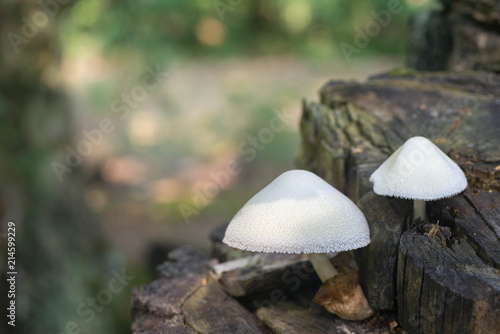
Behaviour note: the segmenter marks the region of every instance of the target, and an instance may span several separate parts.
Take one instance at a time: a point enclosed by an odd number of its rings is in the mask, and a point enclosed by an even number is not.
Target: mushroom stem
[[[338,271],[335,268],[331,262],[329,257],[325,254],[321,253],[310,253],[312,254],[307,254],[310,261],[323,284],[327,280],[337,275]]]
[[[425,222],[426,218],[426,202],[423,200],[414,200],[414,210],[413,221],[417,220],[419,218],[423,221]]]

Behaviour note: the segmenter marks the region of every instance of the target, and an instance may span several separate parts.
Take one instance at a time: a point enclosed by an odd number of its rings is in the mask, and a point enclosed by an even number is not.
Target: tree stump
[[[360,272],[360,282],[371,306],[379,310],[399,310],[399,323],[410,333],[456,333],[460,328],[460,333],[498,333],[500,328],[500,273],[498,264],[500,245],[500,76],[487,72],[451,73],[415,73],[407,71],[395,71],[372,78],[365,84],[332,81],[323,87],[320,94],[320,103],[305,103],[301,124],[303,148],[297,159],[298,166],[316,173],[359,203],[370,225],[372,244],[355,252]],[[368,180],[370,173],[405,141],[416,134],[427,137],[459,164],[467,176],[469,187],[463,194],[444,200],[429,202],[428,213],[431,224],[423,222],[411,224],[411,202],[374,195]],[[438,220],[437,234],[430,236],[429,231]]]

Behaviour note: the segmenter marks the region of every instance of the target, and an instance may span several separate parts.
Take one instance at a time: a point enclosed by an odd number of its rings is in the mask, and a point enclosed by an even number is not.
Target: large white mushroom
[[[435,200],[455,195],[463,191],[467,186],[467,181],[465,175],[458,165],[429,140],[423,137],[417,136],[409,139],[400,147],[385,161],[379,167],[370,177],[370,181],[374,184],[373,189],[376,194],[414,200],[414,214],[413,219],[426,219],[426,201]]]
[[[336,284],[332,282],[339,273],[325,253],[345,251],[363,247],[370,243],[369,228],[361,210],[344,195],[315,174],[302,170],[292,170],[282,174],[250,199],[238,212],[227,227],[223,242],[234,248],[257,252],[296,253],[308,254],[311,262],[321,280],[329,288],[319,289],[323,292],[314,300],[329,311],[349,320],[362,320],[373,314],[359,284]]]

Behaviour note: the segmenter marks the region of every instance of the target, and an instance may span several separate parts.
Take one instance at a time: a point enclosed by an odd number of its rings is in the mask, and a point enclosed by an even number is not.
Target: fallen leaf
[[[435,236],[436,236],[438,231],[439,219],[436,224],[433,226],[429,232],[429,235],[434,237]]]

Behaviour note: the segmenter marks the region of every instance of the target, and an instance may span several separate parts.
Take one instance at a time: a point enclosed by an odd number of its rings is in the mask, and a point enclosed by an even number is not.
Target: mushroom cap
[[[376,194],[418,200],[435,200],[451,196],[459,193],[467,187],[467,180],[463,172],[458,165],[454,162],[434,144],[424,137],[417,136],[409,139],[400,147],[385,161],[380,166],[370,177],[370,181],[374,183],[373,189]]]
[[[251,198],[239,211],[228,225],[223,241],[227,245],[239,249],[260,252],[293,253],[322,253],[344,251],[363,247],[370,243],[369,228],[362,212],[351,200],[315,174],[304,170],[291,170],[282,174]]]

